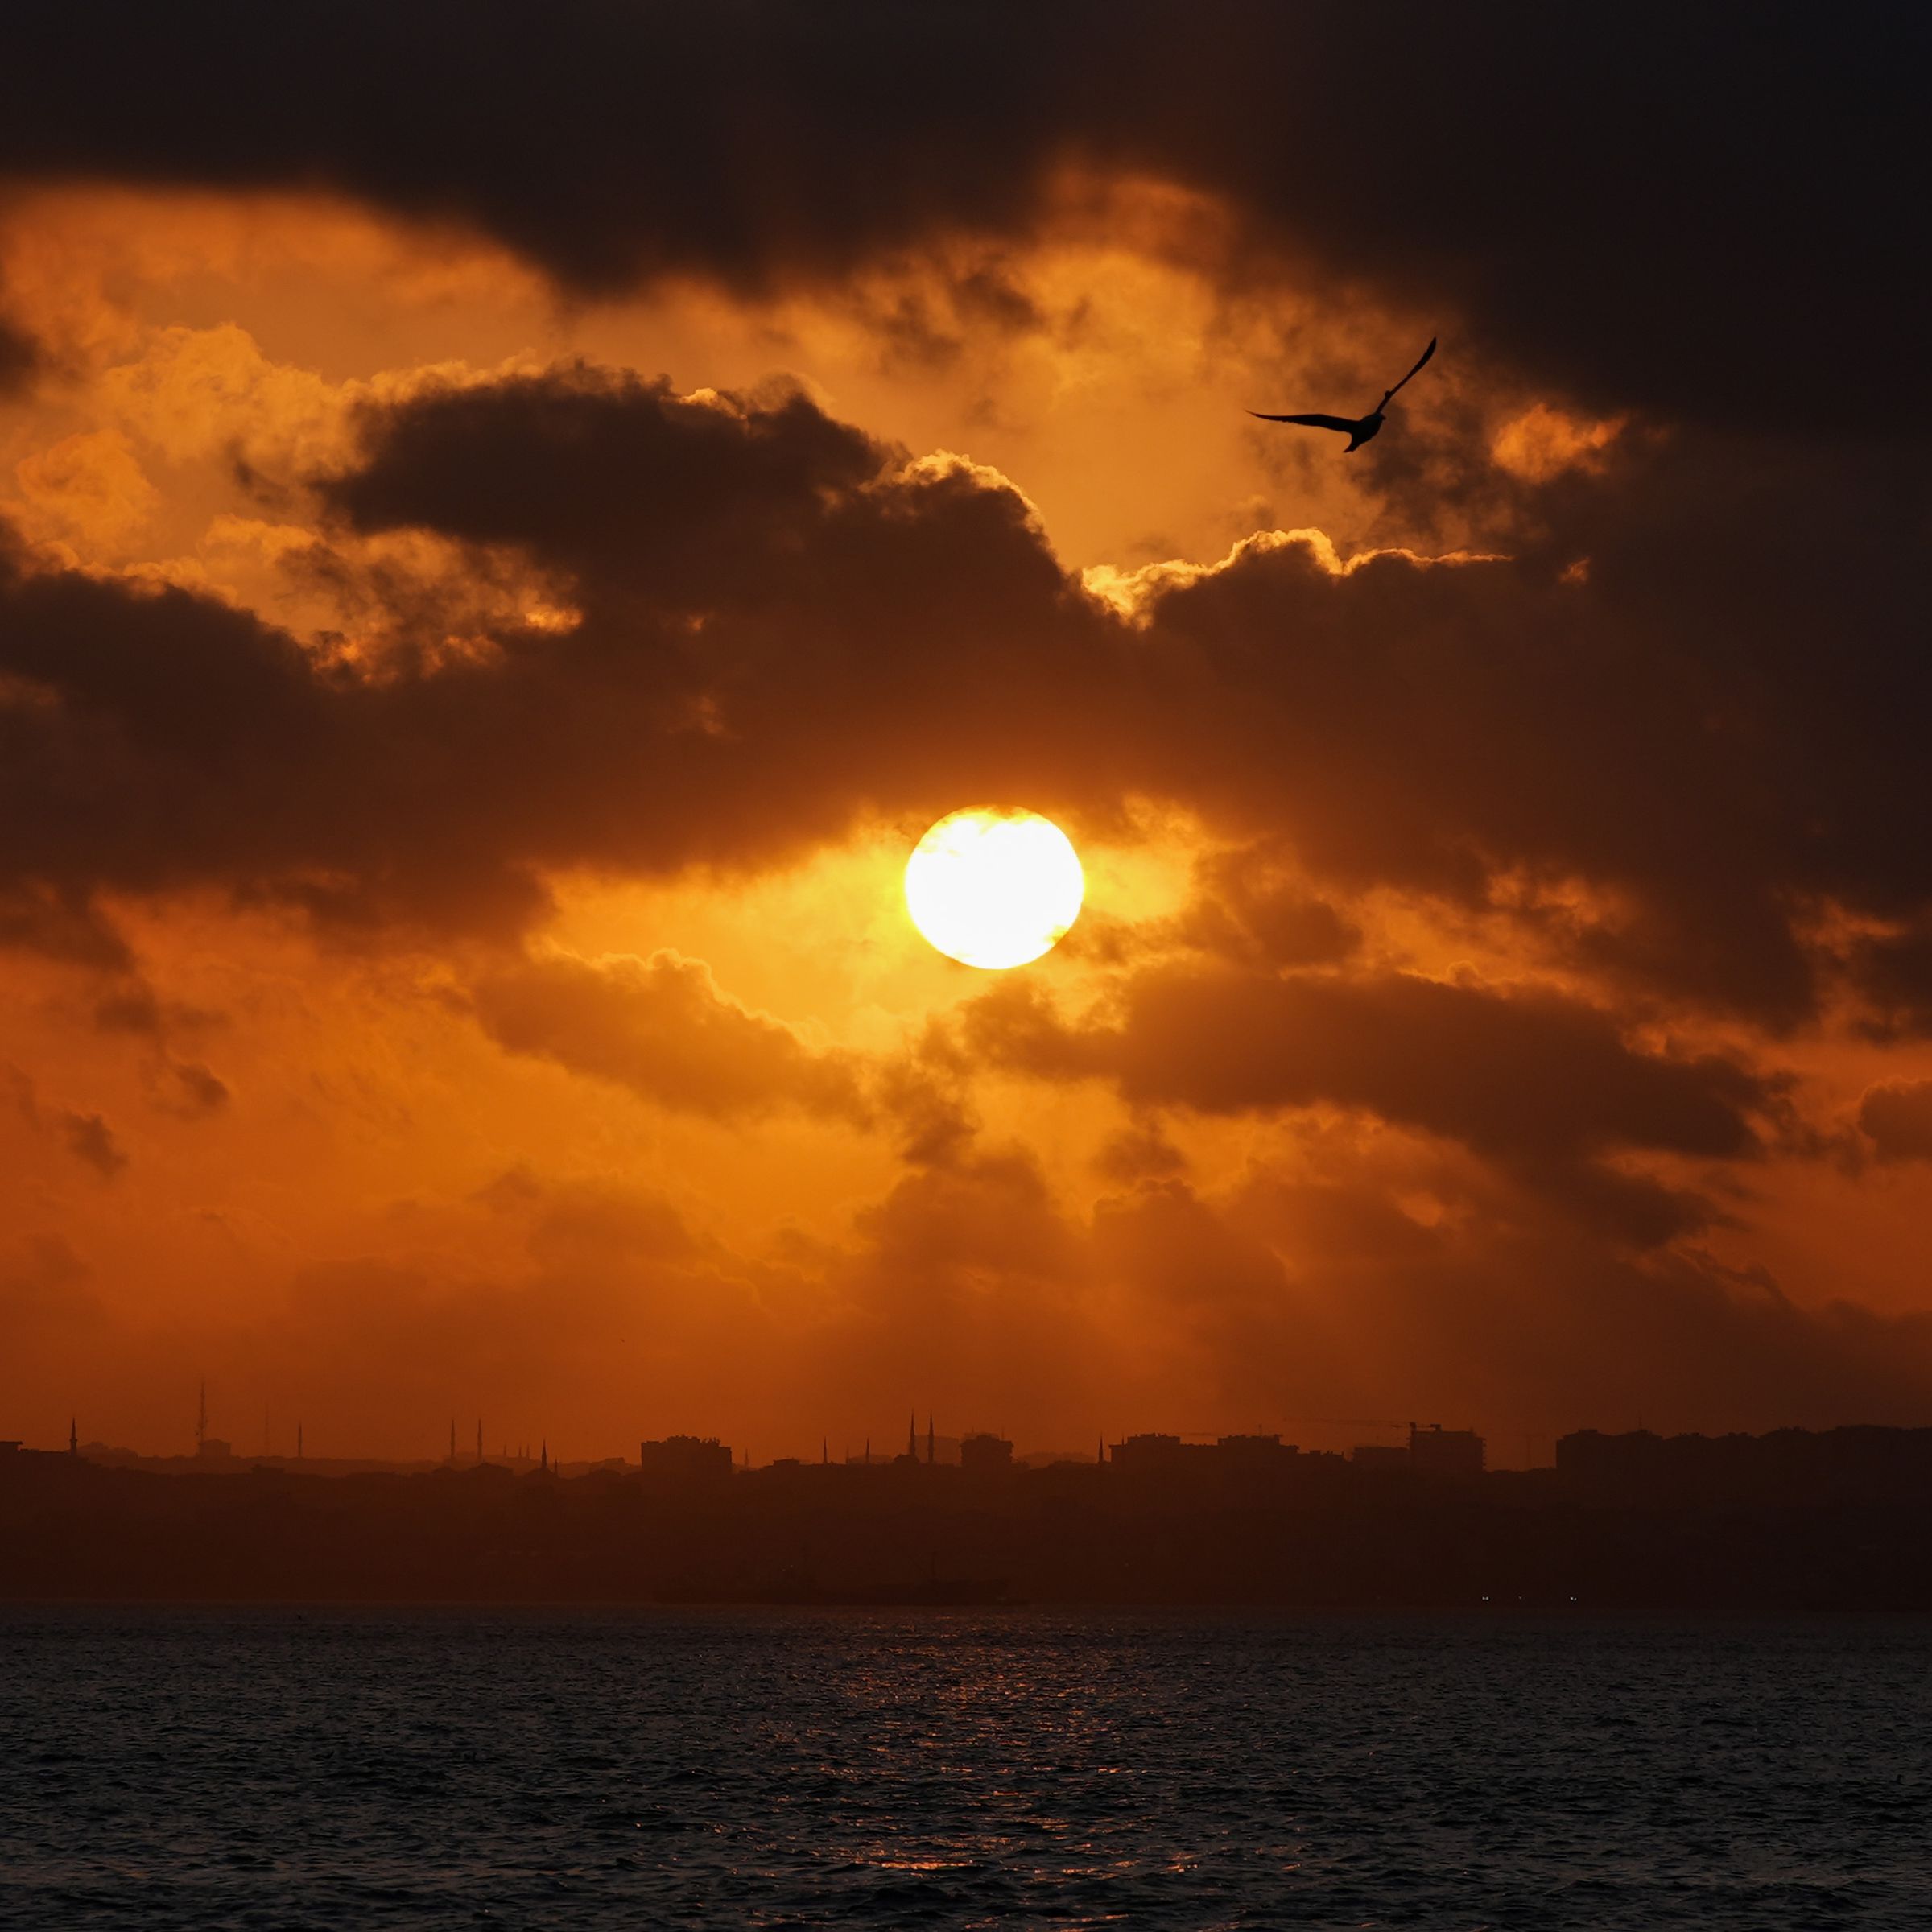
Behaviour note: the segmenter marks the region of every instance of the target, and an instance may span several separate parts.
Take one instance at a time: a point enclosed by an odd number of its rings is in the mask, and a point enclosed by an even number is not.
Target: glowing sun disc
[[[988,969],[1012,968],[1043,956],[1072,926],[1081,908],[1085,883],[1079,858],[1064,833],[1050,820],[1034,812],[980,807],[955,811],[929,828],[907,861],[903,886],[908,911],[916,928],[935,949],[965,964]]]

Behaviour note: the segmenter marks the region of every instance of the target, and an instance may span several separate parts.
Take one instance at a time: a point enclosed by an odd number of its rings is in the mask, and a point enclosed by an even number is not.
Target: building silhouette
[[[640,1441],[640,1469],[645,1476],[683,1479],[729,1476],[733,1468],[733,1451],[716,1439],[679,1435],[661,1440]]]
[[[1358,1444],[1349,1451],[1348,1460],[1357,1469],[1375,1474],[1413,1474],[1432,1480],[1463,1480],[1483,1475],[1486,1467],[1486,1442],[1474,1430],[1445,1429],[1439,1422],[1424,1425],[1409,1422],[1406,1445]]]
[[[1485,1469],[1486,1448],[1484,1439],[1472,1430],[1446,1430],[1439,1422],[1423,1427],[1410,1425],[1409,1447],[1410,1463],[1416,1473],[1426,1477],[1460,1480],[1482,1476]]]
[[[960,1465],[966,1472],[976,1473],[995,1472],[1011,1470],[1013,1461],[1013,1445],[1010,1441],[988,1432],[966,1435],[960,1442]]]
[[[1179,1435],[1155,1432],[1144,1432],[1130,1435],[1113,1446],[1109,1459],[1113,1467],[1125,1474],[1174,1473],[1204,1453],[1204,1445],[1187,1445]]]
[[[407,1464],[196,1454],[149,1458],[76,1439],[73,1418],[66,1451],[0,1443],[0,1596],[710,1602],[894,1604],[1143,1602],[1394,1606],[1932,1610],[1932,1429],[1783,1430],[1760,1437],[1574,1433],[1560,1439],[1556,1468],[1487,1472],[1473,1431],[1416,1427],[1397,1477],[1258,1432],[1207,1439],[1150,1432],[1108,1446],[1109,1462],[1020,1460],[1005,1438],[981,1430],[965,1439],[958,1467],[917,1459],[878,1455],[869,1470],[787,1459],[741,1475],[721,1441],[687,1435],[640,1445],[640,1462],[558,1464],[547,1454],[454,1471],[439,1458]]]
[[[1623,1501],[1678,1505],[1791,1498],[1823,1503],[1858,1494],[1912,1501],[1932,1496],[1932,1429],[1850,1426],[1818,1432],[1786,1428],[1761,1435],[1689,1434],[1664,1437],[1647,1430],[1610,1435],[1587,1430],[1564,1435],[1556,1443],[1557,1470],[1567,1488]]]
[[[1156,1432],[1129,1435],[1108,1452],[1103,1442],[1101,1461],[1128,1474],[1176,1476],[1191,1474],[1253,1472],[1285,1468],[1301,1456],[1298,1446],[1283,1443],[1278,1435],[1248,1434],[1221,1436],[1212,1443],[1191,1442],[1177,1435]]]

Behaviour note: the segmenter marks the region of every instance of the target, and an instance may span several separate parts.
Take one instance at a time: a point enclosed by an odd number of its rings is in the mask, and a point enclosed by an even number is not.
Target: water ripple
[[[318,1926],[1140,1928],[1416,1927],[1474,1932],[1920,1927],[1932,1921],[1932,1625],[1907,1621],[1682,1624],[1115,1614],[91,1609],[0,1611],[0,1922],[14,1932]]]

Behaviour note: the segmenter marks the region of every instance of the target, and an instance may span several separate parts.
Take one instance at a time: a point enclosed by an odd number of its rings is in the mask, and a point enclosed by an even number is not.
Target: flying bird
[[[1262,412],[1248,411],[1260,419],[1327,429],[1346,434],[1350,439],[1344,453],[1350,453],[1374,437],[1383,426],[1386,407],[1395,394],[1431,359],[1438,345],[1434,337],[1411,369],[1392,388],[1385,391],[1377,407],[1360,419],[1348,419],[1323,414],[1266,415]]]

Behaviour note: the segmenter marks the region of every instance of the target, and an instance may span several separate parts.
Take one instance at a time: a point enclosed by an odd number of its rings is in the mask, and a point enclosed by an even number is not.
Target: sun
[[[1030,963],[1046,953],[1072,926],[1081,908],[1085,883],[1079,857],[1064,833],[1048,819],[1029,811],[976,807],[955,811],[929,828],[907,861],[904,886],[907,910],[916,928],[935,949],[965,964],[988,969],[1009,968]]]

